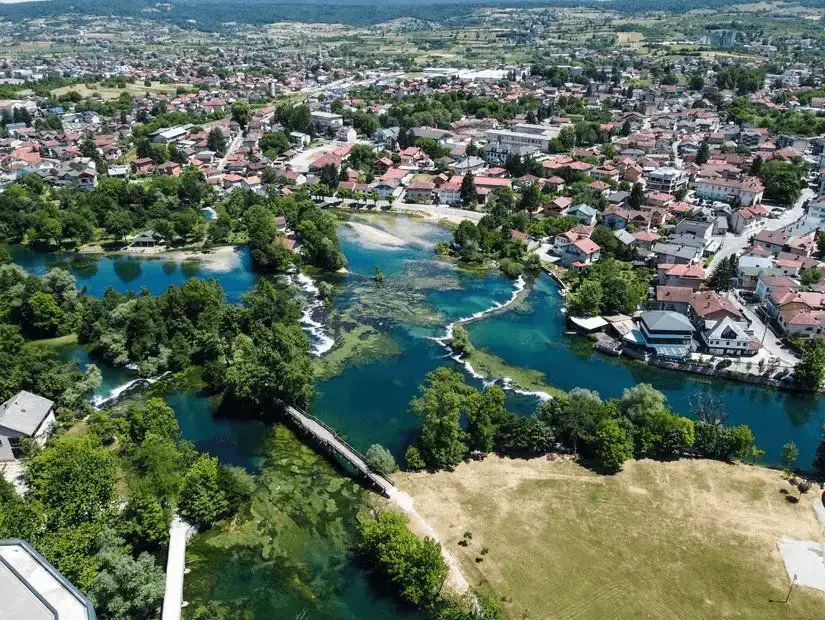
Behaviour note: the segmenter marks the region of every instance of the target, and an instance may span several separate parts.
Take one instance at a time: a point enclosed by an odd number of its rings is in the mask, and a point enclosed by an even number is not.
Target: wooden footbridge
[[[394,485],[390,479],[383,475],[373,471],[368,467],[365,457],[338,435],[336,431],[319,419],[280,400],[278,404],[283,408],[284,413],[298,428],[311,436],[315,442],[333,454],[341,458],[352,466],[362,476],[380,489],[385,496],[391,497],[394,491]]]

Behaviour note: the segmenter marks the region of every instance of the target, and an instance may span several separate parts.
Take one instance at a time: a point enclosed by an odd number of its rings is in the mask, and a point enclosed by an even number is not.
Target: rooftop
[[[27,391],[21,391],[0,406],[0,427],[29,436],[33,436],[39,428],[54,406],[53,401],[39,396]]]
[[[96,614],[90,601],[27,542],[19,539],[0,540],[0,592],[4,593],[0,599],[0,617],[4,620],[20,619],[31,620],[95,620]]]

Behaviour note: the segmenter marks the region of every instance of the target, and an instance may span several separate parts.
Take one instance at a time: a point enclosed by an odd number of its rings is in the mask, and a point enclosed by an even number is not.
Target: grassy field
[[[52,91],[52,96],[58,96],[73,91],[77,92],[83,97],[90,97],[93,93],[97,93],[105,100],[110,100],[117,99],[121,93],[126,92],[135,97],[139,97],[143,96],[147,93],[165,93],[173,95],[175,94],[177,86],[182,86],[188,88],[192,86],[188,84],[163,84],[159,82],[153,82],[151,86],[146,86],[141,82],[137,82],[133,84],[127,84],[125,88],[102,87],[96,84],[91,84],[87,86],[83,84],[62,87]]]
[[[797,586],[786,606],[771,600],[784,600],[790,584],[776,544],[784,536],[822,541],[824,534],[811,510],[811,493],[797,504],[789,503],[779,489],[792,489],[778,471],[710,461],[630,462],[614,477],[599,476],[570,461],[488,459],[460,465],[455,472],[397,474],[397,486],[413,495],[417,509],[458,558],[471,584],[487,584],[502,599],[507,617],[525,619],[568,618],[594,619],[607,618],[823,618],[825,593]],[[457,545],[465,531],[473,534],[468,547]]]

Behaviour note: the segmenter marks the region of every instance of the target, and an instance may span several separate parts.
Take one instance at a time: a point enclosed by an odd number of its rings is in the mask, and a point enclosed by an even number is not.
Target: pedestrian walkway
[[[185,569],[185,561],[186,545],[189,538],[195,531],[193,527],[176,515],[173,520],[170,529],[168,553],[166,572],[165,591],[161,620],[179,620],[181,616],[181,611],[183,604],[183,588]]]

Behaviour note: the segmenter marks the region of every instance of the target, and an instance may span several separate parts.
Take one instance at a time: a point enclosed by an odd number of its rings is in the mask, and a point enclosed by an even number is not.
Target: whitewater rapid
[[[454,326],[474,322],[481,319],[490,314],[501,310],[513,304],[527,284],[521,275],[515,282],[512,296],[505,303],[493,302],[492,306],[469,316],[460,318],[447,325],[445,335],[440,337],[432,337],[432,339],[446,349],[449,357],[463,366],[468,374],[482,381],[485,387],[499,383],[503,389],[522,395],[533,396],[545,401],[552,399],[551,395],[543,391],[529,391],[518,388],[511,377],[503,377],[499,380],[495,379],[490,379],[477,371],[468,360],[464,359],[461,354],[453,350],[449,344],[452,338]]]
[[[325,333],[323,324],[313,319],[312,315],[315,310],[321,307],[323,303],[320,296],[320,292],[312,279],[308,276],[300,272],[295,275],[294,280],[300,289],[311,296],[311,300],[303,312],[300,322],[311,338],[311,353],[319,357],[333,348],[335,340]]]

